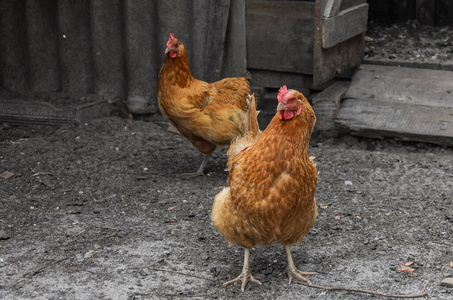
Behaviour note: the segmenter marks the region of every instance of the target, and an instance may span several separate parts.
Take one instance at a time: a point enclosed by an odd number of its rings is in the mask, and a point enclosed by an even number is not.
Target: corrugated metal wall
[[[133,113],[148,113],[156,110],[156,89],[158,73],[163,62],[165,46],[169,33],[173,32],[186,46],[193,75],[201,80],[214,81],[221,77],[241,75],[246,70],[245,26],[245,6],[242,0],[200,0],[194,1],[174,0],[1,0],[0,5],[0,87],[5,91],[54,92],[101,95],[113,99],[123,99]]]

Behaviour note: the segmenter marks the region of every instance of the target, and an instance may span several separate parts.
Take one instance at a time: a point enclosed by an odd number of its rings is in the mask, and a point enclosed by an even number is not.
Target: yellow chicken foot
[[[254,278],[251,274],[251,272],[249,268],[249,261],[250,251],[249,249],[245,249],[244,262],[243,269],[240,275],[236,278],[232,280],[223,283],[223,286],[226,286],[237,281],[242,281],[241,290],[243,293],[245,290],[245,288],[249,280],[253,282],[257,283],[262,286],[262,283]]]
[[[284,245],[287,258],[287,266],[286,271],[288,275],[289,283],[290,285],[293,277],[294,277],[311,285],[311,281],[302,276],[312,275],[316,275],[319,273],[313,272],[304,272],[297,270],[293,261],[289,246]]]
[[[207,154],[206,154],[200,166],[196,172],[192,173],[184,173],[179,175],[179,177],[187,179],[199,176],[204,176],[204,174],[203,172],[208,160],[212,156],[212,152]]]

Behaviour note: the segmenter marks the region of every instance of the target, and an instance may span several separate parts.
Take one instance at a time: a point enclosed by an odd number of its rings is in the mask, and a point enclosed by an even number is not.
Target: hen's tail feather
[[[245,120],[245,132],[243,136],[248,135],[250,135],[254,137],[256,136],[259,130],[259,126],[257,118],[259,111],[257,113],[256,106],[255,96],[253,93],[252,95],[248,95],[247,102],[247,110]]]
[[[232,142],[229,149],[227,153],[228,157],[227,167],[226,169],[227,171],[231,170],[234,158],[237,154],[254,142],[261,134],[257,118],[259,111],[256,110],[256,103],[254,94],[250,94],[246,100],[247,102],[247,110],[244,121],[245,129],[244,134]]]
[[[251,71],[245,70],[242,76],[243,77],[250,82],[252,80],[252,76],[250,72]]]

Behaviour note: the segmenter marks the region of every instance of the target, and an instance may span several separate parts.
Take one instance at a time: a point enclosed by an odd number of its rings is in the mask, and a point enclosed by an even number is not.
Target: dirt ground
[[[240,274],[244,251],[238,246],[229,247],[224,239],[211,224],[210,214],[213,198],[226,184],[226,149],[217,150],[207,165],[207,176],[188,180],[178,179],[177,174],[194,171],[203,157],[185,138],[167,131],[168,124],[159,118],[136,120],[113,117],[74,127],[0,126],[0,226],[0,298],[5,299],[223,299],[369,299],[375,296],[341,291],[328,291],[296,284],[288,285],[284,272],[286,261],[282,246],[258,247],[251,251],[251,269],[263,285],[249,283],[244,294],[237,283],[223,289],[219,282]],[[442,279],[453,276],[450,264],[453,258],[453,149],[418,143],[403,143],[391,140],[360,139],[346,136],[336,139],[312,141],[309,154],[315,156],[320,175],[316,196],[320,209],[315,225],[301,244],[292,247],[293,256],[299,270],[320,272],[310,278],[314,284],[360,288],[398,294],[420,293],[425,282],[429,282],[427,291],[435,299],[452,299],[452,289],[439,285]],[[412,261],[413,273],[397,271],[398,267]]]

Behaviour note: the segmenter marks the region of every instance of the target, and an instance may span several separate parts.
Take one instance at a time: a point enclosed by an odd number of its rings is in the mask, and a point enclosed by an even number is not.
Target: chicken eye
[[[176,49],[179,45],[177,42],[175,45]]]

